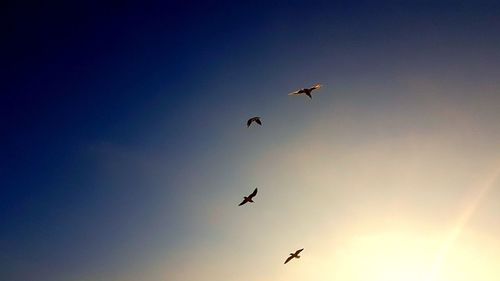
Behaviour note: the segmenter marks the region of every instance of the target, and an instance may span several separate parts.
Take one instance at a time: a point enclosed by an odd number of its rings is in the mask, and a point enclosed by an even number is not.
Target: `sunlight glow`
[[[476,196],[467,207],[463,214],[459,218],[455,226],[446,240],[443,244],[437,256],[436,256],[434,264],[429,276],[426,281],[439,281],[438,277],[442,268],[446,258],[451,249],[454,245],[456,241],[459,237],[467,223],[471,218],[483,198],[494,185],[498,178],[500,174],[500,167],[491,175],[493,176],[487,178],[484,183],[480,186],[478,194]]]
[[[454,281],[479,280],[496,280],[500,275],[492,263],[492,256],[485,255],[484,248],[488,248],[488,241],[481,241],[475,237],[468,236],[465,243],[456,245],[448,251],[450,259],[440,269],[441,274],[428,277],[432,270],[435,254],[440,251],[442,243],[436,234],[419,234],[409,231],[389,231],[369,235],[359,236],[347,243],[319,267],[315,267],[312,271],[321,271],[313,279],[322,281],[335,280],[363,281]]]
[[[342,276],[346,277],[350,280],[395,281],[423,281],[423,273],[429,269],[429,259],[432,255],[433,250],[437,248],[437,241],[431,241],[424,237],[415,237],[408,233],[389,232],[357,237],[353,240],[346,250],[346,255],[341,261],[340,271]]]

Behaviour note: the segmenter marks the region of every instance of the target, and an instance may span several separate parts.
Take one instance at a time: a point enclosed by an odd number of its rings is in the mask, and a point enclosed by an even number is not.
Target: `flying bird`
[[[293,92],[288,95],[300,95],[304,94],[308,96],[311,100],[312,98],[312,92],[317,89],[321,88],[322,86],[321,84],[317,84],[310,88],[304,88],[294,92]]]
[[[255,190],[249,195],[244,197],[244,200],[237,206],[241,206],[249,202],[254,203],[253,199],[257,194],[258,190],[256,187]]]
[[[300,258],[299,254],[305,249],[301,249],[299,250],[298,250],[294,253],[290,253],[290,256],[285,260],[284,264],[288,263],[288,262],[294,258],[298,258],[296,259]]]
[[[253,117],[249,119],[248,118],[247,124],[247,128],[251,126],[250,125],[254,122],[262,126],[262,124],[260,118],[261,117]]]

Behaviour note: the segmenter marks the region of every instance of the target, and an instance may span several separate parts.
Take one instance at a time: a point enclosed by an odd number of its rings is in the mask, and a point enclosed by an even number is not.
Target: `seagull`
[[[290,256],[285,260],[284,264],[288,263],[288,262],[294,258],[300,258],[299,254],[304,250],[304,248],[299,250],[298,250],[294,253],[290,253]]]
[[[237,206],[241,206],[249,202],[254,203],[253,198],[254,197],[256,196],[258,190],[256,187],[255,190],[249,195],[244,197],[244,200]]]
[[[310,88],[304,88],[294,92],[293,92],[288,95],[300,95],[304,94],[308,96],[311,100],[312,98],[312,91],[318,89],[322,87],[322,85],[321,84],[317,84]]]
[[[247,128],[251,126],[250,125],[252,124],[252,122],[258,123],[256,124],[262,125],[260,118],[261,117],[253,117],[249,119],[248,118],[247,124]]]

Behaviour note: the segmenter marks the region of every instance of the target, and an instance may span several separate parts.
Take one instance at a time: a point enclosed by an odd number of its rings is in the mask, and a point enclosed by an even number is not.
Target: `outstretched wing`
[[[247,199],[245,199],[237,206],[241,206],[247,203],[248,202]]]
[[[293,260],[293,256],[289,256],[285,261],[284,264],[288,263],[292,258]]]
[[[255,190],[247,197],[251,198],[255,197],[257,195],[258,189],[259,188],[255,188]]]
[[[299,252],[301,252],[305,249],[303,248],[301,249],[296,251],[295,254],[297,255],[301,253]]]
[[[253,121],[255,119],[251,118],[249,119],[248,119],[247,123],[247,127],[249,127]]]
[[[299,89],[301,90],[298,90],[294,92],[287,94],[290,95],[300,95],[304,93],[304,89]]]
[[[321,88],[323,86],[321,84],[317,84],[310,88],[311,91],[314,90]]]
[[[261,120],[258,118],[256,118],[255,121],[257,124],[262,125]]]

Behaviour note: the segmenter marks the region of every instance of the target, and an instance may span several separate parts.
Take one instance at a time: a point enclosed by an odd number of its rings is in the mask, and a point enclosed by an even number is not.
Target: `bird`
[[[321,88],[322,86],[321,84],[317,84],[309,88],[304,88],[294,92],[293,92],[288,95],[300,95],[304,94],[308,96],[311,100],[312,98],[312,94],[313,90],[315,90]]]
[[[254,122],[262,126],[262,121],[261,123],[260,117],[253,117],[249,119],[248,118],[247,124],[247,128],[251,126],[250,125]]]
[[[250,195],[246,196],[245,195],[243,201],[237,206],[241,206],[249,202],[254,203],[253,199],[257,194],[258,190],[256,187],[255,189]]]
[[[290,253],[290,256],[285,260],[284,264],[288,263],[288,262],[294,258],[298,258],[297,259],[301,257],[299,255],[304,249],[305,248],[295,251],[295,253]]]

